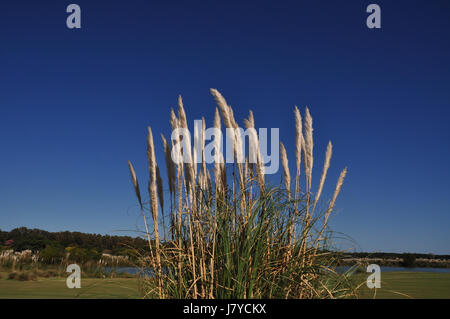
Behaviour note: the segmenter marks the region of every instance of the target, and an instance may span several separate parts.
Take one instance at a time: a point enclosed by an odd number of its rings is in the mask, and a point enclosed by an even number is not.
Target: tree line
[[[50,232],[39,229],[30,229],[25,227],[21,227],[8,231],[4,231],[0,230],[0,249],[11,249],[18,251],[30,250],[34,252],[45,252],[52,256],[58,251],[66,250],[71,250],[73,255],[80,254],[85,254],[87,259],[97,259],[103,253],[108,253],[112,255],[130,255],[130,250],[135,250],[142,251],[148,249],[148,242],[144,239],[140,237],[122,236],[116,236],[65,231],[61,232]],[[356,252],[352,253],[345,253],[340,257],[355,258],[370,258],[393,259],[397,258],[404,259],[406,253],[368,252]],[[417,253],[409,253],[407,254],[415,259],[439,259],[450,260],[450,255],[440,255]]]
[[[147,241],[139,237],[121,236],[115,236],[66,231],[60,232],[50,232],[38,229],[29,229],[25,227],[21,227],[8,231],[0,231],[0,248],[7,249],[11,249],[18,251],[30,250],[34,252],[42,251],[47,247],[53,247],[54,249],[71,247],[82,248],[88,251],[95,251],[99,253],[108,253],[114,255],[124,255],[127,250],[131,249],[142,250],[148,247]]]
[[[397,253],[375,252],[355,252],[353,253],[344,253],[345,257],[352,258],[370,258],[393,259],[398,258],[402,259],[406,256],[410,256],[416,259],[420,258],[423,259],[437,259],[450,260],[450,255],[437,255],[433,254],[415,253]]]

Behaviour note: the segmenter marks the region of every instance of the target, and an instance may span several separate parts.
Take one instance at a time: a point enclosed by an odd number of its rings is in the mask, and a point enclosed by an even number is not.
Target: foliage
[[[67,231],[61,232],[50,232],[38,229],[29,229],[25,227],[21,227],[12,230],[8,232],[0,230],[0,244],[4,244],[6,241],[13,240],[12,246],[7,248],[17,251],[30,250],[34,252],[43,251],[47,246],[56,247],[78,247],[88,250],[87,255],[96,256],[106,250],[109,250],[112,254],[119,255],[123,253],[130,253],[130,247],[137,249],[145,249],[147,245],[146,241],[139,237],[135,238],[127,236],[115,236],[95,234],[89,234],[78,232],[71,232]]]
[[[411,268],[415,266],[416,257],[412,254],[406,253],[404,254],[403,255],[403,260],[402,264],[404,267],[408,267]]]
[[[61,262],[65,257],[65,252],[63,247],[59,245],[47,245],[40,253],[39,255],[41,260],[41,262],[48,264],[56,264]]]

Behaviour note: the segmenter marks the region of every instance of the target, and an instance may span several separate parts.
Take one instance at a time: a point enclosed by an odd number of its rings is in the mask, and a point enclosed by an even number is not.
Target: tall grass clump
[[[249,138],[249,156],[244,156],[244,135],[234,117],[233,111],[224,98],[216,89],[210,90],[217,103],[213,126],[222,132],[222,122],[226,129],[235,129],[229,137],[234,146],[234,163],[226,165],[220,146],[221,141],[216,135],[212,143],[215,147],[213,165],[205,162],[205,121],[203,117],[200,132],[194,131],[194,144],[201,150],[197,153],[189,135],[176,136],[169,141],[161,135],[167,173],[169,200],[164,200],[163,187],[155,157],[155,147],[152,129],[148,128],[147,147],[149,176],[148,191],[149,201],[145,201],[132,163],[128,162],[132,181],[144,222],[145,232],[149,247],[149,255],[140,259],[141,266],[151,270],[139,279],[143,297],[152,298],[342,298],[356,295],[346,275],[334,272],[336,253],[329,250],[328,243],[329,235],[328,222],[344,180],[347,170],[343,170],[339,176],[331,201],[320,201],[331,159],[332,146],[330,141],[326,150],[325,159],[317,190],[312,190],[313,152],[313,127],[311,114],[306,107],[303,121],[298,107],[294,108],[295,128],[295,174],[291,176],[286,147],[280,142],[280,160],[282,169],[283,183],[273,186],[268,183],[254,117],[252,111],[244,122]],[[172,130],[188,127],[182,97],[178,101],[178,111],[170,111],[170,123]],[[180,158],[188,159],[183,162],[173,161],[172,152]]]

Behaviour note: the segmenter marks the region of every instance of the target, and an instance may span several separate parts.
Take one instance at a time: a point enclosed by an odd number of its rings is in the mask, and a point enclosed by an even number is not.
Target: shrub
[[[64,259],[65,255],[64,248],[59,246],[47,245],[44,250],[40,253],[40,257],[42,261],[43,262],[47,264],[55,264],[59,263]]]
[[[43,272],[43,277],[49,278],[52,277],[58,277],[59,275],[57,271],[53,270],[47,270]]]
[[[16,272],[11,272],[10,274],[9,272],[8,279],[12,280],[17,279],[18,275],[18,273]]]
[[[32,272],[20,272],[17,278],[20,281],[25,281],[36,280],[37,278],[37,276]]]
[[[35,272],[29,271],[24,271],[20,272],[13,272],[9,273],[8,278],[8,279],[12,280],[27,281],[33,280],[37,280],[37,276]]]
[[[296,124],[296,143],[295,147],[296,163],[295,187],[291,187],[291,179],[286,150],[281,142],[280,147],[284,186],[273,187],[265,180],[264,163],[251,110],[245,125],[249,132],[250,143],[249,148],[254,156],[243,163],[243,136],[239,130],[233,137],[235,162],[231,169],[216,159],[212,173],[206,164],[204,152],[205,121],[200,132],[194,135],[194,145],[200,145],[200,153],[192,152],[189,134],[177,137],[171,146],[162,135],[171,204],[165,206],[162,181],[156,160],[152,129],[148,128],[147,149],[150,176],[149,187],[150,198],[149,207],[145,206],[133,166],[128,162],[132,181],[144,221],[145,233],[149,247],[149,256],[140,257],[140,266],[144,269],[152,269],[151,275],[141,277],[143,294],[151,298],[333,298],[346,297],[354,294],[344,275],[338,274],[331,269],[335,263],[335,254],[327,253],[328,231],[328,219],[332,211],[346,175],[346,168],[340,173],[332,198],[323,210],[319,210],[319,201],[331,159],[332,145],[328,144],[319,185],[315,193],[311,190],[313,159],[313,137],[312,118],[307,108],[303,124],[299,110],[295,108],[294,112]],[[238,129],[231,107],[217,90],[212,90],[227,129]],[[183,102],[179,97],[178,117],[172,109],[170,122],[173,130],[188,128]],[[186,156],[189,161],[183,164],[172,161],[172,150],[179,158]],[[214,141],[216,158],[223,158],[217,136]],[[221,124],[219,112],[217,108],[213,126],[220,130]],[[164,207],[169,207],[169,225],[165,227]],[[150,211],[153,229],[148,227],[146,211]],[[197,168],[196,155],[201,160],[201,166]],[[300,176],[305,176],[305,182],[300,183]],[[183,151],[176,146],[183,142]],[[159,205],[164,215],[159,215]],[[305,173],[300,175],[303,164]],[[166,238],[163,246],[160,238]]]
[[[37,277],[41,277],[46,278],[52,277],[51,272],[52,271],[46,270],[35,270],[34,273],[35,273]]]
[[[405,253],[402,258],[402,266],[409,268],[413,268],[414,267],[416,263],[416,259],[414,255],[413,254]]]

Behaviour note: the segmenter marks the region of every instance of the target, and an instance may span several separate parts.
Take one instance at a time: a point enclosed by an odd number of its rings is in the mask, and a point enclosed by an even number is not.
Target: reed
[[[291,186],[291,178],[286,147],[280,142],[280,150],[284,187],[270,185],[265,178],[263,158],[260,151],[254,116],[252,111],[243,123],[249,131],[250,155],[244,158],[243,136],[240,130],[234,130],[231,138],[234,148],[234,163],[226,165],[221,150],[220,137],[213,141],[215,152],[215,161],[212,165],[205,162],[205,121],[203,117],[201,131],[194,133],[194,145],[200,145],[200,154],[192,147],[190,137],[183,136],[183,140],[178,136],[170,143],[161,135],[166,166],[170,205],[164,205],[163,183],[155,157],[152,130],[148,129],[149,195],[150,199],[147,210],[142,198],[134,167],[129,163],[132,183],[143,215],[147,239],[149,243],[149,256],[142,257],[142,265],[154,270],[151,275],[140,278],[143,296],[150,298],[341,298],[355,296],[355,291],[345,274],[337,274],[333,269],[336,253],[330,251],[326,244],[329,217],[333,210],[347,171],[343,170],[338,180],[333,196],[324,209],[318,210],[331,158],[332,146],[329,142],[318,189],[315,195],[311,192],[313,161],[313,134],[312,117],[307,107],[303,122],[299,109],[295,106],[296,137],[295,151],[296,165],[295,186]],[[222,131],[222,120],[226,129],[239,129],[233,111],[219,91],[210,89],[217,105],[212,126]],[[189,127],[181,95],[178,101],[178,115],[171,109],[170,122],[172,130]],[[196,163],[173,163],[171,155],[172,150],[177,156],[189,159],[199,158],[201,164],[198,169]],[[305,169],[305,188],[301,189],[300,184],[302,156]],[[152,212],[153,233],[149,232],[145,211]],[[161,241],[159,224],[168,229],[168,237]],[[170,216],[168,224],[164,224],[164,210]],[[181,153],[181,142],[186,144]]]

